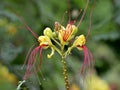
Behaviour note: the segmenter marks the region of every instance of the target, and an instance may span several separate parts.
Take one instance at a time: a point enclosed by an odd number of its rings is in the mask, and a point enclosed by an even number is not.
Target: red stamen
[[[39,71],[41,67],[42,61],[42,46],[40,49],[40,62],[37,67],[36,72],[36,74],[38,70]]]
[[[40,69],[41,68],[42,62],[42,49],[43,49],[41,45],[40,48],[40,61],[37,67],[37,68],[34,69],[34,72],[36,75],[39,70],[40,70],[40,73],[43,79],[44,79],[44,77]]]
[[[36,62],[36,58],[38,51],[41,47],[39,46],[35,48],[31,53],[29,57],[27,65],[27,69],[24,77],[23,76],[24,81],[26,79],[30,76],[31,71],[32,71]]]
[[[23,69],[28,60],[30,54],[33,48],[36,44],[36,43],[32,45],[29,50],[27,54],[23,65],[22,68]]]
[[[68,22],[69,24],[71,20],[70,11],[70,0],[68,0],[68,18],[69,18]]]
[[[84,61],[82,65],[81,73],[84,75],[87,69],[89,69],[87,70],[91,72],[94,66],[94,62],[93,57],[91,53],[86,46],[80,46],[82,47],[78,46],[81,48],[83,48],[84,54]]]
[[[94,0],[94,2],[90,11],[90,19],[88,31],[86,37],[86,41],[90,33],[92,24],[92,14],[96,0]]]
[[[85,15],[88,7],[89,1],[90,0],[87,0],[87,1],[84,11],[80,20],[77,26],[78,28],[80,26]]]

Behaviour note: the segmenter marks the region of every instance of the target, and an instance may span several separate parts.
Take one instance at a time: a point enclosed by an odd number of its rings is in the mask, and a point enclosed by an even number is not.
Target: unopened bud
[[[58,36],[57,35],[56,32],[53,32],[52,35],[54,37]]]
[[[49,37],[52,38],[53,37],[53,33],[51,29],[48,27],[44,30],[44,35]]]
[[[77,33],[78,29],[75,25],[72,25],[72,30],[73,28],[72,35],[75,35]]]

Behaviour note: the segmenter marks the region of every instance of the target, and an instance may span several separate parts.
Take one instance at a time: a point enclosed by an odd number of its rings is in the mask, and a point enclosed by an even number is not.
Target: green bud
[[[53,32],[52,35],[54,37],[58,36],[57,35],[56,32]]]
[[[49,37],[52,38],[53,37],[53,33],[51,29],[48,27],[44,30],[44,35]]]
[[[78,29],[75,25],[72,25],[73,30],[72,35],[75,35],[77,33]]]

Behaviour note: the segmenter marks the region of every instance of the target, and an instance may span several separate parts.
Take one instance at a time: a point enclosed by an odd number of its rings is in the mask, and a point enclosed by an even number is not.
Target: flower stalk
[[[61,53],[62,60],[61,60],[63,68],[63,73],[65,85],[66,90],[69,90],[69,83],[67,70],[66,59],[66,54],[65,56],[66,51],[64,51],[64,44],[61,48],[61,51],[62,55]]]
[[[63,67],[63,72],[65,85],[66,90],[69,90],[69,82],[68,78],[67,69],[65,58],[64,55],[62,58],[62,62],[61,60]]]

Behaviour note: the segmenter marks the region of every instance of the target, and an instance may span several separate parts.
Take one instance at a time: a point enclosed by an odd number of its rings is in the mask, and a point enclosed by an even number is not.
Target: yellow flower
[[[61,28],[59,31],[58,37],[62,45],[63,44],[67,44],[69,40],[70,41],[72,39],[77,31],[77,27],[74,25],[68,24],[65,29],[62,25]]]
[[[47,57],[50,58],[51,58],[54,53],[55,50],[54,49],[52,46],[52,43],[49,37],[47,36],[39,36],[38,39],[39,43],[40,41],[40,46],[45,49],[47,49],[50,45],[51,47],[50,46],[51,50],[51,54],[48,54]]]
[[[52,43],[49,37],[47,36],[39,36],[38,38],[38,42],[41,44],[39,45],[46,49],[47,48],[52,45]]]
[[[84,35],[80,35],[80,37],[79,35],[75,41],[74,40],[73,46],[75,47],[79,46],[80,47],[82,47],[84,44],[85,46],[86,40]]]

